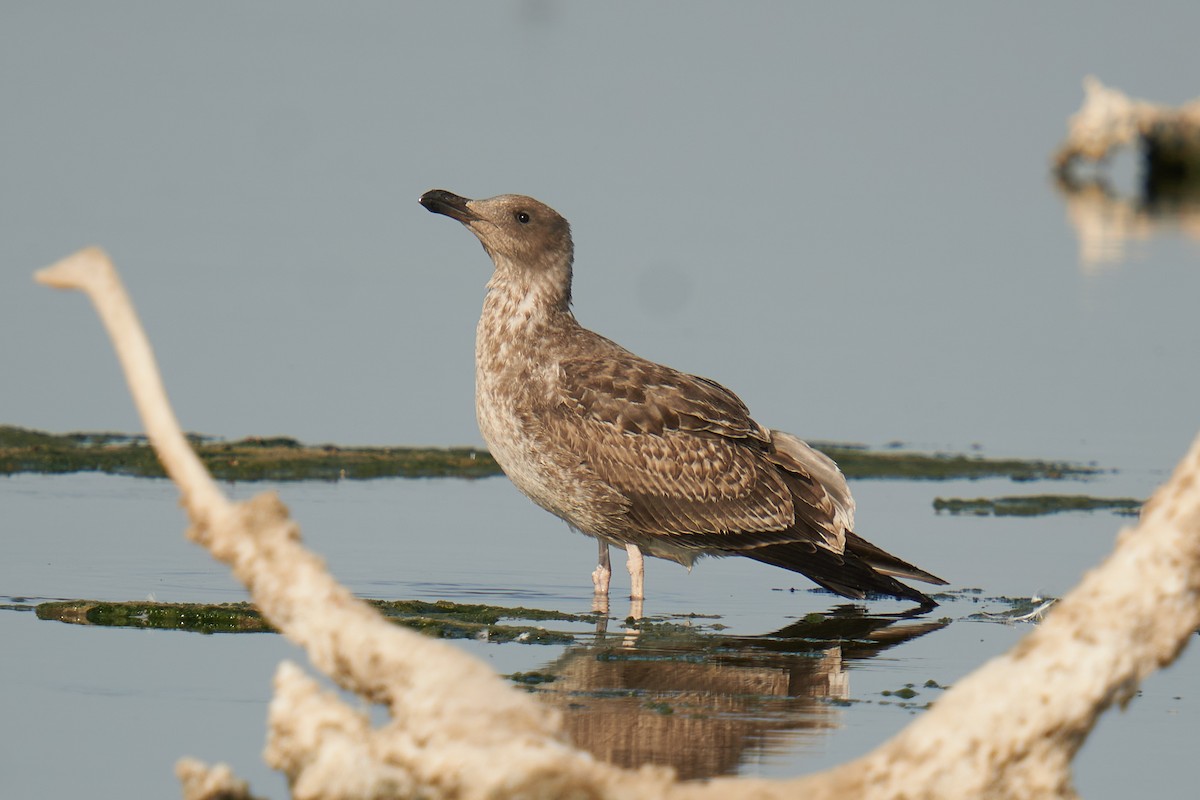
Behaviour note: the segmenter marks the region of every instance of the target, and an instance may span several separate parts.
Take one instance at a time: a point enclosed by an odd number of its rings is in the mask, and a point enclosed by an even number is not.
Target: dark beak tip
[[[420,204],[427,206],[431,204],[440,202],[449,203],[465,203],[467,199],[443,189],[432,189],[423,193],[419,199]]]
[[[465,222],[475,217],[468,208],[467,204],[469,200],[446,190],[438,189],[431,189],[420,196],[419,203],[431,212],[448,216],[461,222]]]
[[[449,194],[444,190],[434,189],[425,192],[420,197],[418,202],[425,208],[430,209],[442,195]]]

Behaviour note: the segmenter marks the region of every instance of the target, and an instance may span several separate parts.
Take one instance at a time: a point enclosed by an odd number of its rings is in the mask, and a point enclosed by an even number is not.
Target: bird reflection
[[[572,648],[543,670],[556,678],[536,689],[542,700],[563,710],[567,735],[577,745],[609,763],[632,768],[645,764],[673,766],[682,779],[701,779],[735,772],[743,762],[784,749],[796,737],[817,736],[840,724],[840,706],[849,701],[849,665],[945,626],[949,621],[912,620],[895,616],[867,616],[859,606],[840,606],[819,619],[802,620],[772,634],[747,637],[723,636],[668,622],[642,622],[635,640],[626,632],[611,637],[600,633],[595,644]]]

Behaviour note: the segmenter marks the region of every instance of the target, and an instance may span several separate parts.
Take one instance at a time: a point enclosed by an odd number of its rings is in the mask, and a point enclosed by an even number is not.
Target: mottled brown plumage
[[[575,528],[601,541],[601,563],[594,575],[597,592],[608,593],[607,543],[629,551],[635,599],[641,598],[640,552],[690,565],[699,555],[740,555],[802,573],[824,587],[850,598],[882,593],[934,606],[932,599],[896,580],[893,575],[940,584],[944,581],[869,544],[853,533],[854,502],[837,464],[792,435],[760,426],[738,397],[718,383],[645,360],[578,324],[570,310],[573,249],[568,222],[552,209],[527,196],[505,195],[485,200],[469,200],[439,189],[421,196],[422,206],[460,221],[479,238],[495,265],[476,334],[477,421],[495,459],[522,492]]]

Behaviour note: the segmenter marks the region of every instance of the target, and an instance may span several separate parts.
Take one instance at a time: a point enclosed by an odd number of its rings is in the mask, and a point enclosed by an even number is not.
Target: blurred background
[[[437,187],[476,197],[525,192],[551,204],[572,222],[577,245],[575,309],[580,320],[641,354],[733,386],[763,423],[813,438],[962,449],[978,443],[991,453],[1101,460],[1110,466],[1153,467],[1173,461],[1197,430],[1194,309],[1200,289],[1197,242],[1172,227],[1090,267],[1047,167],[1090,73],[1134,96],[1176,105],[1200,93],[1191,42],[1200,11],[1192,4],[1057,3],[1051,8],[914,4],[848,9],[811,4],[625,3],[594,5],[531,1],[468,4],[268,3],[224,7],[130,3],[55,5],[10,2],[0,9],[0,227],[0,421],[54,431],[138,428],[110,350],[82,301],[33,286],[29,273],[89,243],[109,249],[143,314],[185,429],[225,437],[280,434],[338,444],[478,444],[473,415],[473,330],[491,264],[472,237],[416,205],[422,191]],[[1134,156],[1110,169],[1118,182],[1135,174]]]

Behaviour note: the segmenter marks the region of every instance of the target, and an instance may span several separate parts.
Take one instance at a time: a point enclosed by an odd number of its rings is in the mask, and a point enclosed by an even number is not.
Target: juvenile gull
[[[743,556],[800,573],[837,594],[858,599],[880,593],[934,607],[932,598],[898,581],[897,577],[944,585],[945,581],[874,546],[853,533],[855,503],[835,462],[791,434],[761,427],[736,395],[716,382],[651,362],[580,326],[570,309],[573,248],[568,222],[554,210],[532,198],[512,194],[474,201],[443,190],[430,190],[419,199],[423,207],[461,222],[479,239],[494,263],[476,337],[476,409],[479,428],[494,458],[516,486],[539,505],[599,542],[599,564],[592,574],[596,595],[607,598],[610,576],[609,545],[626,549],[634,601],[644,598],[642,553],[690,566],[699,556]]]

